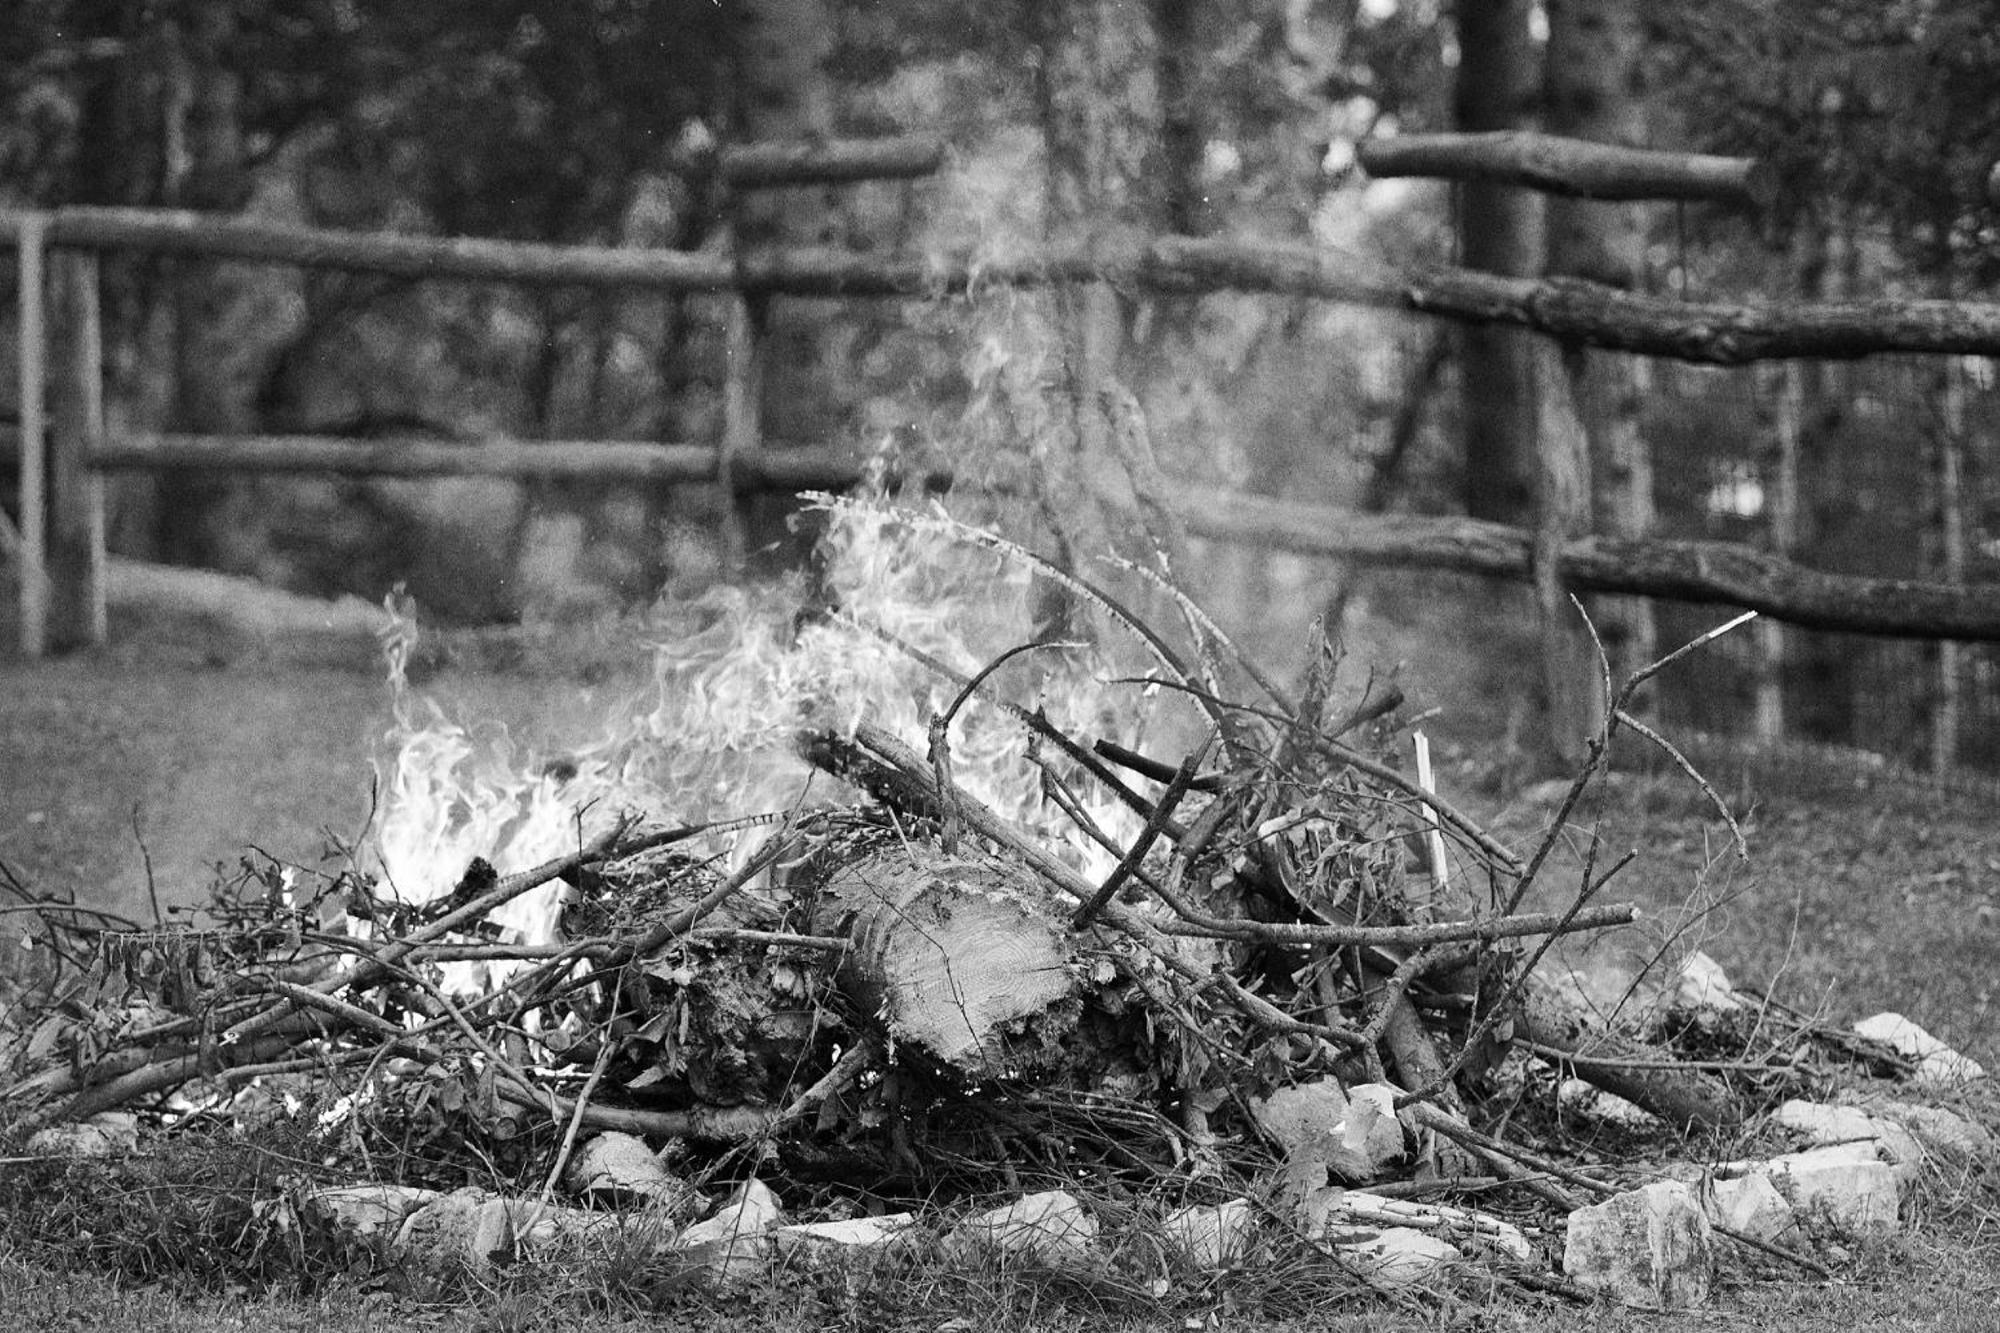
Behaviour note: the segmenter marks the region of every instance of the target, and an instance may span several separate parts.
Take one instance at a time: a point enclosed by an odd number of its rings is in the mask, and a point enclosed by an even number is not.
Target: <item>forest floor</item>
[[[329,832],[351,841],[368,817],[371,751],[389,725],[387,690],[366,643],[336,653],[283,651],[184,624],[120,624],[107,651],[39,663],[0,659],[0,860],[31,889],[63,891],[143,919],[152,913],[147,874],[162,902],[186,902],[250,845],[288,859],[318,860]],[[1644,903],[1656,928],[1686,929],[1743,984],[1839,1022],[1895,1008],[1993,1069],[2000,1069],[1994,1010],[2000,978],[2000,821],[1989,802],[1871,778],[1804,784],[1746,770],[1716,777],[1744,820],[1751,859],[1737,861],[1726,829],[1694,788],[1679,777],[1619,777],[1585,805],[1572,825],[1599,828],[1612,854],[1633,846],[1641,856],[1604,894]],[[1726,1286],[1694,1321],[1706,1326],[1812,1330],[2000,1327],[2000,1183],[1984,1178],[1929,1181],[1909,1206],[1902,1235],[1858,1249],[1835,1283],[1778,1277]],[[188,1294],[169,1283],[132,1286],[101,1273],[59,1272],[42,1256],[11,1250],[0,1218],[0,1331],[55,1328],[556,1328],[587,1317],[594,1328],[626,1328],[617,1306],[587,1310],[518,1283],[467,1309],[374,1296],[298,1300],[238,1293]],[[551,744],[582,734],[625,691],[597,651],[524,670],[441,670],[426,687],[466,715],[501,720]],[[1541,1326],[1551,1331],[1655,1326],[1648,1316],[1496,1295],[1484,1302],[1459,1293],[1372,1310],[1336,1304],[1294,1326],[1400,1328]],[[1079,1308],[1034,1287],[986,1290],[992,1308],[931,1309],[924,1294],[871,1307],[864,1322],[914,1328],[1158,1326],[1146,1309]],[[714,1312],[712,1326],[802,1328],[851,1324],[855,1311],[811,1297]],[[1551,810],[1487,782],[1465,800],[1515,839],[1532,836]],[[1442,770],[1478,786],[1482,750],[1444,729]],[[1958,1104],[1993,1125],[2000,1103],[1985,1090]],[[1253,1309],[1222,1315],[1204,1326],[1265,1326]],[[636,1309],[631,1327],[654,1326]]]

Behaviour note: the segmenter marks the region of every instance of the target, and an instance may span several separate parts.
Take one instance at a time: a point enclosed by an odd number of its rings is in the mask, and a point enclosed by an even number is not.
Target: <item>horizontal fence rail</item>
[[[89,466],[101,471],[190,470],[212,472],[285,473],[412,478],[457,476],[665,483],[709,483],[721,480],[722,452],[716,445],[587,440],[466,442],[413,437],[366,439],[305,435],[265,436],[154,435],[129,435],[106,443],[85,456]],[[791,490],[852,485],[863,473],[863,463],[852,450],[825,446],[787,446],[767,441],[760,450],[731,459],[730,482],[737,490]]]
[[[838,489],[860,480],[868,466],[850,450],[762,441],[748,420],[715,445],[593,440],[544,442],[108,433],[103,426],[94,255],[108,249],[440,279],[569,284],[626,290],[927,299],[999,287],[1099,282],[1154,293],[1265,292],[1425,313],[1463,322],[1511,325],[1585,345],[1713,364],[1910,351],[2000,356],[2000,305],[1924,300],[1749,305],[1669,300],[1573,280],[1508,278],[1448,267],[1409,272],[1308,245],[1167,237],[1034,249],[1005,256],[899,257],[844,250],[784,249],[733,255],[339,232],[185,213],[82,208],[0,215],[0,246],[19,250],[22,324],[22,531],[15,545],[23,576],[24,647],[42,595],[42,462],[32,447],[52,426],[43,406],[42,256],[48,247],[77,261],[63,299],[82,335],[65,370],[69,405],[52,433],[66,498],[49,496],[71,564],[102,566],[101,507],[90,490],[104,471],[169,469],[419,477],[473,475],[664,484],[717,482],[731,491]],[[1746,606],[1804,628],[2000,642],[2000,588],[1832,576],[1735,543],[1582,537],[1560,547],[1558,576],[1574,589]],[[1177,499],[1194,535],[1365,562],[1532,579],[1535,536],[1527,530],[1462,518],[1383,517],[1189,487]],[[715,169],[741,186],[924,175],[942,159],[934,142],[918,140],[720,155]],[[917,479],[934,488],[951,484],[948,469]],[[101,585],[91,631],[102,637]]]
[[[1358,163],[1376,178],[1415,177],[1486,181],[1524,186],[1546,193],[1611,201],[1702,200],[1755,209],[1768,208],[1776,194],[1774,173],[1756,159],[1630,148],[1526,131],[1405,135],[1364,141],[1356,146]]]
[[[1557,557],[1561,582],[1576,591],[1638,594],[1676,601],[1724,603],[1755,610],[1780,621],[1806,628],[1894,636],[2000,642],[2000,585],[1956,585],[1828,574],[1740,544],[1701,540],[1629,539],[1589,536],[1566,542]],[[1521,528],[1470,518],[1367,515],[1320,506],[1183,486],[1174,497],[1191,534],[1373,564],[1500,576],[1519,581],[1532,578],[1534,534]]]
[[[1619,290],[1579,279],[1506,277],[1449,266],[1407,270],[1306,244],[1165,237],[1085,245],[1053,245],[1005,255],[890,256],[836,249],[779,249],[732,255],[333,231],[182,212],[74,207],[42,215],[47,244],[365,272],[419,279],[483,280],[692,293],[747,292],[822,298],[933,298],[1004,286],[1032,287],[1102,281],[1129,290],[1188,295],[1227,291],[1266,292],[1435,315],[1461,322],[1516,326],[1582,345],[1721,366],[1798,357],[1842,359],[1897,352],[2000,356],[2000,304],[1929,299],[1749,304],[1691,301]],[[0,213],[0,245],[17,245],[30,215]]]

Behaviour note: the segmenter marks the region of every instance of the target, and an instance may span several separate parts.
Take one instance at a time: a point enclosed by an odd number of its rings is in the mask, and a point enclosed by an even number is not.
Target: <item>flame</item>
[[[476,856],[508,873],[565,854],[631,811],[662,824],[687,825],[857,799],[797,756],[794,742],[804,728],[849,731],[865,716],[922,750],[931,719],[948,707],[960,689],[900,644],[969,676],[1031,636],[1035,589],[1027,565],[960,537],[942,512],[916,517],[877,502],[827,500],[821,595],[837,613],[800,618],[808,600],[803,580],[714,589],[693,603],[661,610],[649,688],[637,703],[608,719],[601,739],[567,752],[560,767],[516,749],[504,735],[477,734],[413,689],[406,673],[417,631],[408,607],[391,604],[392,627],[386,638],[394,719],[380,768],[380,803],[372,849],[386,893],[417,904],[448,892]],[[1138,748],[1180,702],[1107,682],[1134,669],[1111,644],[1032,653],[1008,662],[957,712],[950,734],[953,775],[968,791],[1065,854],[1086,873],[1106,874],[1116,859],[1047,801],[1043,771],[1027,759],[1025,727],[994,700],[1045,711],[1051,723],[1076,738],[1105,736]],[[514,942],[546,943],[558,938],[559,883],[521,896],[489,918]],[[1101,829],[1119,841],[1136,832],[1137,818],[1083,780],[1073,787]],[[754,844],[719,840],[707,851],[740,861]]]

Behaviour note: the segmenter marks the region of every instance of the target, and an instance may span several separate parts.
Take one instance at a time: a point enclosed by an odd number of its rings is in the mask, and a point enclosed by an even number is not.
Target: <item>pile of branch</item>
[[[384,900],[370,879],[347,870],[297,907],[297,872],[281,867],[217,904],[217,929],[122,929],[66,904],[32,902],[50,972],[0,1018],[0,1114],[14,1135],[116,1108],[226,1108],[248,1087],[288,1079],[340,1104],[350,1142],[472,1144],[483,1160],[562,1161],[587,1125],[723,1151],[756,1140],[801,1176],[933,1186],[946,1177],[1007,1178],[1024,1163],[1168,1175],[1261,1141],[1255,1103],[1280,1087],[1324,1079],[1392,1084],[1411,1129],[1464,1146],[1466,1168],[1546,1187],[1542,1158],[1477,1130],[1480,1078],[1515,1044],[1573,1062],[1576,1072],[1684,1129],[1735,1125],[1758,1087],[1603,1027],[1535,970],[1554,940],[1633,922],[1635,907],[1595,901],[1618,867],[1589,866],[1559,911],[1522,911],[1558,833],[1523,859],[1384,756],[1401,699],[1393,690],[1332,707],[1335,656],[1320,643],[1301,696],[1240,705],[1156,641],[1160,687],[1187,691],[1204,709],[1209,733],[1185,755],[1154,756],[1064,733],[1033,712],[1015,711],[1052,803],[1113,869],[1089,876],[1073,842],[1035,833],[991,809],[953,777],[953,716],[983,680],[953,676],[959,701],[933,719],[924,748],[867,719],[797,737],[809,762],[858,789],[848,806],[699,827],[656,827],[629,816],[557,860],[504,876],[475,860],[450,896],[422,908]],[[483,924],[499,905],[558,879],[568,885],[561,940],[511,943]],[[1608,747],[1642,672],[1613,700],[1606,729],[1556,821],[1558,831]],[[1089,810],[1125,806],[1136,833],[1114,837]],[[722,839],[734,855],[693,855]]]

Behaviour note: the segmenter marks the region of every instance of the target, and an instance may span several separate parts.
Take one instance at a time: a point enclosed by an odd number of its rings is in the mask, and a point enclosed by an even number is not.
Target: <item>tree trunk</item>
[[[1531,510],[1534,482],[1534,401],[1528,336],[1496,326],[1467,327],[1461,344],[1465,506],[1471,516],[1502,522],[1525,522]],[[1460,56],[1454,109],[1458,128],[1472,133],[1529,127],[1540,85],[1540,58],[1530,31],[1531,0],[1462,0],[1456,8]],[[1512,186],[1490,182],[1468,182],[1458,187],[1458,245],[1463,265],[1484,272],[1523,277],[1536,275],[1541,265],[1541,203],[1533,194]]]
[[[169,206],[219,212],[234,211],[248,195],[249,179],[240,116],[241,78],[222,63],[236,20],[229,7],[208,6],[169,26],[163,135],[165,164],[161,193]],[[172,430],[208,434],[235,434],[252,427],[252,393],[236,343],[242,332],[236,317],[251,286],[262,278],[239,269],[193,259],[178,263],[173,280],[173,394],[169,414]],[[265,527],[253,483],[169,472],[159,478],[159,545],[168,561],[254,575],[263,572]]]
[[[1037,8],[1034,34],[1039,51],[1037,97],[1046,167],[1044,234],[1049,243],[1105,250],[1156,229],[1166,208],[1161,184],[1162,148],[1172,144],[1163,118],[1161,75],[1178,52],[1161,52],[1154,24],[1176,16],[1143,0],[1093,0],[1087,4]],[[1058,410],[1071,438],[1069,450],[1050,449],[1040,457],[1038,502],[1051,522],[1061,559],[1085,562],[1112,548],[1145,560],[1137,498],[1152,482],[1124,436],[1143,429],[1143,417],[1119,376],[1125,341],[1124,317],[1117,292],[1105,281],[1086,281],[1051,298],[1063,345],[1067,400]],[[1050,586],[1037,619],[1043,632],[1059,637],[1081,633],[1068,593]]]
[[[1196,0],[1152,0],[1158,47],[1157,59],[1164,186],[1163,213],[1169,233],[1197,237],[1208,233],[1209,210],[1201,182],[1204,145],[1195,77],[1201,56],[1195,40]]]
[[[841,935],[853,942],[840,967],[839,983],[858,1011],[877,1022],[891,1048],[913,1048],[938,1065],[974,1080],[1062,1067],[1070,1062],[1065,1043],[1077,1024],[1082,973],[1067,920],[1049,903],[1049,893],[1028,869],[990,857],[948,854],[931,845],[899,840],[869,851],[835,869],[819,886],[813,919],[815,932]]]
[[[1553,0],[1548,4],[1547,111],[1551,132],[1621,147],[1643,148],[1647,129],[1642,67],[1645,39],[1637,0]],[[1590,448],[1592,467],[1591,511],[1597,531],[1619,538],[1643,538],[1654,524],[1653,479],[1650,455],[1640,430],[1641,367],[1633,361],[1600,353],[1581,353],[1573,360],[1572,391]],[[1624,291],[1641,288],[1646,255],[1642,205],[1559,197],[1548,204],[1548,274],[1580,277]],[[1615,678],[1620,681],[1657,657],[1657,634],[1651,603],[1637,598],[1604,598],[1591,609]]]
[[[759,454],[765,439],[826,441],[839,436],[839,423],[854,409],[853,386],[859,378],[845,374],[836,327],[856,316],[826,303],[750,300],[733,293],[725,340],[724,433],[730,453]],[[836,130],[836,90],[829,68],[837,33],[827,0],[753,0],[737,29],[738,90],[730,138],[743,144],[829,140]],[[824,243],[843,229],[840,192],[831,185],[731,190],[727,214],[738,256],[774,247]],[[741,500],[725,492],[717,502],[734,508],[736,522],[725,527],[729,563],[738,564],[748,550],[789,549],[797,542],[786,527],[794,503]]]

